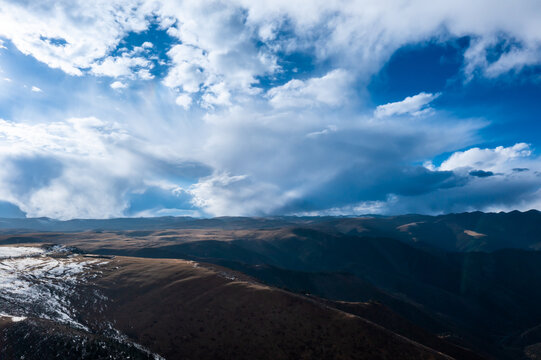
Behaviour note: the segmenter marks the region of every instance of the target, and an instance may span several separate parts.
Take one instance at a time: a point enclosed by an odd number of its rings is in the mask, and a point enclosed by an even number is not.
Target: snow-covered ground
[[[18,322],[26,320],[26,317],[20,316],[14,316],[0,312],[0,318],[4,317],[5,318],[9,318],[14,322]]]
[[[39,255],[45,253],[44,249],[36,247],[28,247],[0,246],[0,259],[7,258],[17,257],[30,256]]]
[[[0,246],[0,318],[9,319],[14,322],[24,321],[28,318],[38,318],[52,320],[81,330],[92,331],[81,320],[81,315],[76,312],[82,310],[81,305],[90,304],[97,305],[106,298],[96,290],[81,293],[81,286],[100,274],[100,266],[109,262],[101,258],[94,258],[73,253],[68,247],[56,246],[46,248],[22,246]],[[111,323],[107,322],[102,326],[100,335],[109,337],[121,343],[130,345],[158,360],[163,360],[163,358],[129,339],[115,329]],[[0,360],[2,355],[0,348]]]
[[[27,317],[33,317],[49,319],[72,325],[79,328],[85,328],[78,321],[70,302],[75,286],[85,282],[85,277],[90,276],[87,270],[98,266],[104,263],[103,259],[90,259],[71,253],[68,249],[58,246],[48,248],[30,247],[0,247],[0,316],[7,317],[17,320]]]

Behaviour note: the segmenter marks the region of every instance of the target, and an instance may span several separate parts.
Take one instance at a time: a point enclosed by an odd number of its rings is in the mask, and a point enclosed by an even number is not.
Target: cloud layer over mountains
[[[136,1],[54,1],[28,2],[1,0],[0,5],[0,141],[0,201],[15,205],[28,215],[60,218],[164,215],[168,214],[215,215],[329,214],[426,212],[524,209],[541,207],[541,164],[533,143],[485,131],[496,121],[489,116],[468,115],[443,109],[448,88],[416,90],[382,104],[374,101],[371,83],[400,49],[461,42],[459,71],[447,80],[465,88],[479,79],[485,82],[526,82],[539,85],[541,58],[541,4],[537,1],[474,2],[392,1]]]

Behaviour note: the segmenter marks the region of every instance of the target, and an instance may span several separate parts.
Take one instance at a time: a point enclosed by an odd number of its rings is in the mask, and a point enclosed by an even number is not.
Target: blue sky
[[[41,1],[39,7],[29,2],[0,0],[0,177],[0,216],[52,217],[61,219],[175,215],[208,216],[237,215],[314,215],[427,213],[432,214],[478,210],[489,211],[541,209],[541,162],[538,149],[541,143],[541,25],[538,20],[541,6],[536,0],[517,2],[459,1],[439,5],[427,0],[393,1],[215,1]]]

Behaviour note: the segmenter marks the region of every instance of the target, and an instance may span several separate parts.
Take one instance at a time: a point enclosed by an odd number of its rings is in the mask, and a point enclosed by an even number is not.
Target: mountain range
[[[261,218],[228,217],[207,219],[165,217],[159,218],[59,221],[48,219],[1,219],[0,247],[42,247],[59,246],[78,256],[104,259],[104,265],[75,290],[81,294],[100,294],[97,307],[82,306],[80,301],[71,302],[85,329],[73,329],[68,324],[24,312],[24,305],[14,315],[27,317],[22,321],[0,320],[0,346],[6,357],[18,358],[31,340],[12,340],[21,332],[41,334],[52,327],[43,322],[54,322],[59,329],[46,347],[54,344],[60,351],[69,351],[58,343],[77,336],[87,339],[87,344],[102,343],[117,350],[118,356],[137,349],[109,337],[96,340],[104,323],[147,351],[138,355],[154,354],[169,359],[229,358],[310,359],[314,358],[405,359],[438,358],[473,359],[539,359],[541,354],[541,213],[534,210],[528,212],[488,213],[480,212],[431,216],[420,215],[343,217],[283,217]],[[0,315],[16,308],[4,309],[0,303]]]

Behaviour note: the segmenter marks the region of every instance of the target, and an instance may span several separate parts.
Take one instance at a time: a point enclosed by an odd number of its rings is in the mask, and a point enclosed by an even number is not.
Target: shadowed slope
[[[292,294],[255,283],[248,278],[220,267],[204,267],[192,262],[173,260],[118,258],[110,263],[111,268],[95,283],[110,300],[105,316],[114,320],[115,327],[143,345],[169,359],[331,359],[442,359],[447,357],[406,339],[361,318]]]

